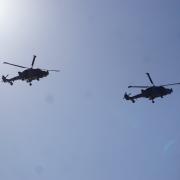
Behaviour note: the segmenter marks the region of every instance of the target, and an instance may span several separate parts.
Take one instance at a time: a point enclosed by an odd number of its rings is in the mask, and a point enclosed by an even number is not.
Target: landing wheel
[[[152,99],[152,103],[155,103],[154,99],[153,101]]]
[[[11,81],[10,83],[11,87],[13,84]]]
[[[32,83],[28,84],[31,86],[32,86]]]

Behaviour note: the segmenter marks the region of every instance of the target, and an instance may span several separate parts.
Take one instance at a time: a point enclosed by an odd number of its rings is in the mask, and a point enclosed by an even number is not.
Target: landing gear
[[[32,86],[32,82],[31,84],[32,80],[28,80],[25,82],[29,83],[30,86]]]
[[[11,87],[13,84],[11,81],[10,83]]]
[[[152,99],[152,103],[155,103],[154,99],[153,101]]]

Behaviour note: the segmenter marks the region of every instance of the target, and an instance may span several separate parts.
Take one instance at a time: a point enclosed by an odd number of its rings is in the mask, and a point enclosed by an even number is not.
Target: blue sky
[[[2,62],[7,61],[21,65],[30,66],[34,54],[38,55],[34,67],[62,69],[60,73],[52,73],[46,78],[39,82],[34,82],[32,87],[23,82],[16,82],[12,87],[7,84],[0,84],[1,90],[0,97],[1,101],[0,142],[0,178],[4,180],[48,180],[52,179],[75,180],[114,180],[118,179],[129,180],[179,180],[180,131],[179,110],[180,86],[173,87],[174,92],[171,96],[156,100],[155,104],[143,99],[134,104],[123,100],[124,92],[138,93],[138,90],[130,90],[126,87],[131,84],[144,85],[150,85],[145,73],[149,72],[156,84],[172,83],[180,81],[179,61],[180,57],[180,12],[180,2],[175,0],[170,1],[164,0],[77,0],[49,0],[44,1],[10,0],[0,0],[0,58]],[[2,75],[14,76],[21,69],[1,64],[0,69]]]

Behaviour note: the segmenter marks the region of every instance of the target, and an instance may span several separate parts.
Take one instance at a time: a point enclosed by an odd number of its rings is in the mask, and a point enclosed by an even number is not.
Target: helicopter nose
[[[168,90],[169,95],[170,94],[174,91],[173,90],[172,88]]]
[[[45,71],[44,75],[45,73],[45,76],[47,76],[49,75],[49,71]]]

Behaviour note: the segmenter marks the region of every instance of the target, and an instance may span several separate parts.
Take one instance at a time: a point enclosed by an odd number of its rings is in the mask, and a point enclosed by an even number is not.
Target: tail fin
[[[6,78],[3,74],[2,79],[2,80],[5,84],[7,82],[7,78],[6,80],[7,75]]]
[[[133,101],[131,102],[134,103],[135,103],[135,101],[131,96],[130,98],[130,94],[125,93],[124,95],[124,99],[129,100]]]

